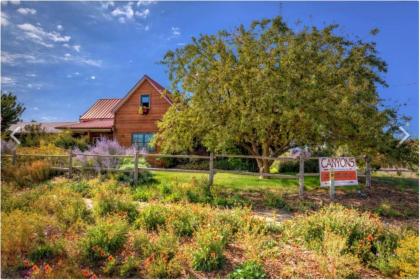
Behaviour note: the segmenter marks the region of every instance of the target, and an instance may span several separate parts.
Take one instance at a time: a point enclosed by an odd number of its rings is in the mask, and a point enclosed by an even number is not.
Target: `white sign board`
[[[334,174],[334,186],[356,185],[358,184],[357,169],[356,161],[354,157],[323,157],[319,159],[320,179],[321,187],[326,187],[330,186],[330,173],[333,172]]]

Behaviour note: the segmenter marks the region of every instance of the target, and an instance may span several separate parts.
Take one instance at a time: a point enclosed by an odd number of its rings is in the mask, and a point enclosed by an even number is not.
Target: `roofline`
[[[111,111],[112,112],[115,114],[115,113],[128,99],[146,80],[148,80],[152,87],[156,89],[171,106],[173,103],[166,95],[164,92],[155,85],[155,81],[148,76],[147,75],[143,75],[143,76],[130,90],[117,104]]]
[[[83,114],[79,116],[79,123],[81,120],[85,120],[100,119],[98,118],[84,118],[82,119],[83,116],[88,112],[89,112],[90,109],[101,100],[112,100],[119,99],[117,100],[121,101],[121,98],[100,98],[96,100]],[[108,118],[101,118],[104,119],[110,119]],[[113,110],[110,111],[113,113]]]

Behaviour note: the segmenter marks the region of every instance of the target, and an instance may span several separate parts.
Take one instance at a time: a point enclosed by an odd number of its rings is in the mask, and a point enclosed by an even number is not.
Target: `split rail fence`
[[[53,159],[53,169],[67,172],[71,178],[75,170],[97,170],[99,173],[104,172],[129,172],[132,174],[134,183],[138,182],[140,171],[147,171],[187,172],[192,173],[208,173],[209,186],[213,185],[215,173],[228,173],[276,178],[291,179],[298,179],[299,195],[302,199],[304,195],[305,184],[304,179],[308,176],[319,176],[320,173],[305,173],[305,160],[316,159],[320,157],[305,157],[301,156],[297,158],[293,157],[270,157],[245,155],[215,154],[211,153],[207,156],[199,155],[181,155],[159,154],[142,154],[136,153],[133,155],[108,155],[86,154],[70,152],[66,155],[27,154],[17,154],[16,152],[11,155],[2,155],[2,157],[10,157],[12,165],[16,164],[19,158],[46,158]],[[228,158],[251,159],[255,159],[277,161],[292,161],[299,162],[299,172],[295,174],[286,174],[255,172],[232,170],[216,169],[214,163],[217,158]],[[186,169],[174,168],[146,167],[139,167],[139,160],[141,157],[146,158],[156,158],[160,159],[165,158],[205,160],[209,162],[207,170]],[[74,165],[74,158],[79,156],[84,157],[121,159],[126,158],[132,158],[134,163],[134,169],[109,168],[88,166]],[[371,166],[368,157],[360,157],[354,157],[358,160],[364,160],[365,170],[358,170],[358,177],[365,177],[365,187],[371,188]],[[330,176],[332,179],[330,189],[330,198],[334,200],[335,196],[334,176]]]

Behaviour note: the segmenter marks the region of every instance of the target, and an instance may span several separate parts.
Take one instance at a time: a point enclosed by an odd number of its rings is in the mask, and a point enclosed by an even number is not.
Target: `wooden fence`
[[[82,170],[89,170],[87,169],[110,172],[132,172],[134,184],[138,182],[139,174],[142,170],[155,171],[184,172],[197,173],[207,173],[208,177],[209,185],[212,186],[214,181],[214,177],[216,173],[229,173],[274,178],[298,179],[299,195],[303,199],[305,186],[304,178],[307,176],[319,176],[320,173],[305,173],[305,160],[314,159],[319,159],[319,157],[305,157],[301,156],[297,158],[291,157],[270,157],[245,155],[215,154],[211,153],[207,156],[197,155],[181,155],[159,154],[142,154],[136,153],[133,155],[108,155],[86,154],[70,152],[66,155],[27,154],[17,154],[16,152],[11,155],[2,155],[2,157],[11,157],[11,163],[15,165],[19,157],[48,158],[53,158],[60,159],[58,166],[53,166],[53,169],[68,172],[68,176],[71,178],[75,169]],[[296,174],[276,174],[270,173],[241,171],[239,170],[228,170],[216,169],[214,163],[217,158],[231,158],[254,159],[258,159],[278,161],[299,161],[299,172]],[[148,158],[164,158],[191,159],[209,160],[208,170],[185,169],[173,168],[145,167],[139,167],[139,160],[141,157]],[[74,157],[78,157],[76,156],[102,158],[133,158],[134,168],[130,169],[110,168],[105,168],[89,167],[78,165],[74,165]],[[358,172],[358,177],[365,177],[365,187],[371,188],[371,166],[368,157],[354,157],[357,159],[365,161],[365,168],[364,172]],[[331,199],[335,199],[335,190],[334,181],[331,181],[330,194]]]

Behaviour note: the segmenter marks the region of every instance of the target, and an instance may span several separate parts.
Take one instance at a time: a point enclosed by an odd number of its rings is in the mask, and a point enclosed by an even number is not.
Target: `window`
[[[149,152],[153,152],[154,150],[154,148],[149,145],[150,142],[153,137],[154,134],[152,133],[133,133],[132,136],[132,145],[136,147],[139,150],[144,149]]]
[[[143,107],[150,108],[150,95],[141,95],[140,102],[141,106]]]

